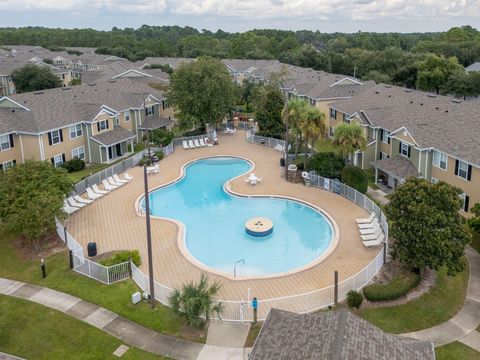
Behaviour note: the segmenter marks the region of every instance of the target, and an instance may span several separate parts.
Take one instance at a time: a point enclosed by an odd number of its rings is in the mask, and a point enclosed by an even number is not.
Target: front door
[[[117,144],[116,147],[116,154],[118,157],[122,156],[122,149],[121,144]]]
[[[112,147],[108,147],[108,160],[111,160],[113,157]]]

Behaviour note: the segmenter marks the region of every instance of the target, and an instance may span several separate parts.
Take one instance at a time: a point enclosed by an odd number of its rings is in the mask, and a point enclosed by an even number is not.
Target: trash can
[[[96,256],[97,254],[97,247],[96,242],[90,242],[87,244],[87,248],[88,256],[91,257]]]
[[[281,158],[280,159],[280,166],[283,167],[285,166],[285,158],[283,157]]]

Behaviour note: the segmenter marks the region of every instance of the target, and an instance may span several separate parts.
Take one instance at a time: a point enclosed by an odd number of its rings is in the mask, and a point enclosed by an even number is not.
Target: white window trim
[[[12,162],[15,160],[9,160],[7,161],[6,161],[2,163],[2,167],[3,171],[7,170],[9,168],[13,167],[14,163]],[[5,166],[8,164],[8,167]]]
[[[401,142],[401,148],[400,155],[404,157],[407,157],[408,159],[408,151],[409,145],[407,143]],[[404,145],[406,148],[406,154],[403,153],[404,149]]]
[[[444,171],[447,171],[448,167],[448,156],[445,154],[439,151],[433,150],[433,154],[432,165]],[[445,157],[445,169],[441,167],[442,159],[442,157]],[[438,154],[439,162],[437,165],[435,162],[435,158],[437,153]]]
[[[53,156],[54,162],[54,167],[56,167],[56,168],[62,165],[63,163],[63,154],[61,153],[62,154],[58,154]],[[56,158],[59,157],[60,157],[60,159],[61,161],[59,166],[57,166]]]
[[[5,151],[11,149],[10,143],[10,139],[9,135],[4,135],[0,136],[0,151]],[[2,138],[4,137],[8,140],[4,143],[8,144],[8,147],[4,148],[2,146],[2,142],[1,138]]]
[[[106,125],[108,120],[100,120],[99,123],[100,132],[107,130],[107,125]],[[102,124],[104,124],[104,126],[102,129]]]
[[[52,146],[55,145],[57,145],[61,143],[60,130],[57,129],[57,130],[50,131],[51,137]],[[54,135],[52,134],[56,133],[58,136],[58,142],[54,142]]]
[[[82,136],[83,136],[83,128],[81,124],[77,124],[69,127],[69,135],[71,140],[78,138]],[[80,127],[80,135],[78,135],[78,132],[77,127]],[[72,128],[74,128],[74,129],[73,133],[76,135],[73,137],[72,137]]]
[[[149,105],[151,106],[146,106],[146,116],[150,116],[154,115],[154,110],[153,105]]]
[[[390,132],[389,132],[385,130],[383,130],[382,135],[383,133],[382,138],[381,140],[383,142],[381,143],[388,144],[388,140],[390,136]]]
[[[433,177],[431,177],[431,182],[432,184],[436,184],[440,181],[439,180]]]
[[[459,197],[462,201],[461,208],[462,211],[468,212],[468,208],[466,211],[465,208],[465,203],[467,194],[465,193],[463,193],[459,195]]]
[[[125,122],[129,122],[131,120],[130,111],[125,111],[124,114],[124,118]]]
[[[458,172],[457,176],[467,181],[468,181],[468,172],[469,164],[466,162],[459,160],[458,161]],[[464,171],[465,171],[465,177],[461,176],[460,173],[461,168],[461,164],[467,165],[466,166],[466,170],[461,170]]]
[[[82,146],[72,149],[72,159],[76,158],[76,157],[82,160],[86,159],[85,158],[85,150],[84,146]],[[83,158],[82,158],[78,156],[77,156],[79,152],[80,148],[82,151],[81,151],[83,154]],[[75,150],[77,153],[77,155],[75,155]]]

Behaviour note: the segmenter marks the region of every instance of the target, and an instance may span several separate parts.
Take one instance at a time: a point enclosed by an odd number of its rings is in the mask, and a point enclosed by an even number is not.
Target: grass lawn
[[[262,322],[258,322],[256,325],[252,324],[251,326],[245,342],[245,347],[253,347],[254,344],[256,339],[257,338],[263,324]]]
[[[26,300],[0,295],[0,351],[28,359],[68,359],[72,360],[79,359],[118,359],[113,353],[123,342],[88,324],[57,311]],[[122,358],[126,360],[141,359],[167,359],[135,348],[130,348]]]
[[[333,144],[331,139],[323,139],[316,141],[315,146],[316,147],[314,147],[317,152],[335,152],[335,148]]]
[[[368,174],[368,186],[373,189],[376,190],[380,189],[378,185],[376,184],[375,183],[375,170],[373,169],[369,169],[364,171]]]
[[[436,348],[435,352],[437,360],[476,360],[480,359],[480,353],[469,347],[459,342],[455,342]]]
[[[111,166],[113,164],[94,164],[81,170],[70,173],[68,173],[68,177],[75,183],[76,183],[89,176],[102,170]]]
[[[0,277],[8,278],[48,287],[60,291],[73,295],[106,308],[140,324],[159,332],[200,342],[205,342],[206,336],[205,331],[199,332],[185,331],[183,322],[168,307],[158,304],[152,311],[147,303],[141,303],[134,306],[131,302],[131,294],[139,290],[132,280],[123,281],[112,285],[106,285],[79,274],[69,269],[68,254],[66,250],[50,256],[45,259],[47,271],[47,277],[42,279],[40,269],[40,260],[26,260],[19,257],[12,245],[14,238],[10,235],[0,231]]]
[[[403,333],[415,331],[427,328],[441,323],[453,317],[461,308],[464,302],[468,281],[468,269],[461,273],[453,277],[449,277],[444,269],[438,272],[435,286],[427,293],[415,300],[403,305],[389,307],[361,309],[359,315],[373,324],[390,333]]]

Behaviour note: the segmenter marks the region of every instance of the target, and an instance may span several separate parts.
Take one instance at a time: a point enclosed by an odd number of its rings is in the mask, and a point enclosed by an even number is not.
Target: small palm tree
[[[325,114],[315,107],[310,106],[306,111],[304,119],[300,122],[300,128],[304,134],[304,136],[307,146],[310,140],[310,156],[314,155],[313,154],[315,142],[321,137],[325,136],[327,130],[325,122]],[[304,169],[306,166],[306,154],[305,152],[304,163]]]
[[[288,120],[288,124],[295,137],[295,155],[297,155],[299,147],[302,143],[302,132],[300,128],[300,124],[304,121],[309,104],[304,100],[296,99],[291,99],[288,103],[288,113],[285,112],[285,107],[282,111],[282,117],[286,123]]]
[[[216,280],[213,284],[209,284],[208,276],[203,273],[198,283],[190,282],[183,285],[181,290],[175,289],[169,299],[170,304],[175,314],[185,318],[188,325],[195,328],[199,328],[209,321],[211,312],[219,314],[220,315],[223,310],[222,304],[215,301],[215,297],[219,291],[221,286]]]
[[[333,143],[337,149],[337,153],[350,161],[351,161],[351,154],[358,150],[364,150],[366,147],[366,140],[361,126],[356,123],[352,123],[348,124],[342,124],[338,126],[335,130]]]

